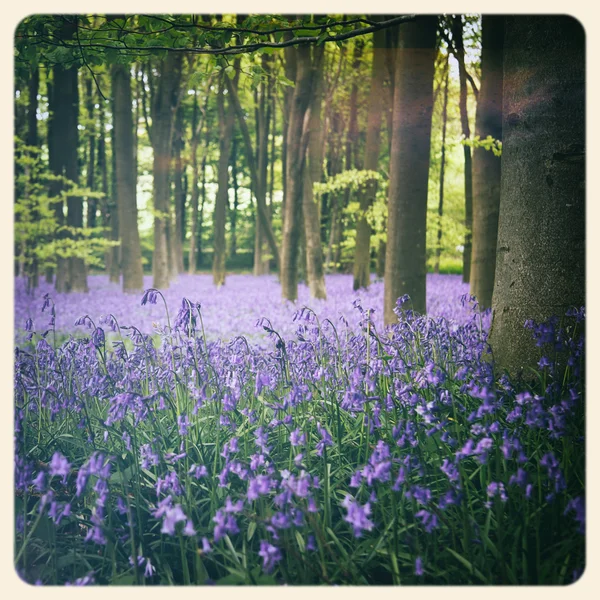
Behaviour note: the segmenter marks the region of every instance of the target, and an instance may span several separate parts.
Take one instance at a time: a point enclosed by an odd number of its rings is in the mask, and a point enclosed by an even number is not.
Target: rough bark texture
[[[312,94],[309,106],[308,135],[309,136],[304,177],[303,196],[303,214],[306,255],[306,272],[311,298],[326,299],[326,292],[324,276],[323,253],[321,242],[320,223],[320,206],[313,194],[313,184],[321,181],[323,172],[323,125],[321,116],[322,112],[321,108],[323,93],[323,69],[324,49],[322,45],[313,48],[312,83]]]
[[[440,167],[439,195],[438,210],[438,224],[437,235],[436,256],[434,268],[435,273],[439,273],[440,267],[440,262],[442,246],[442,224],[444,196],[445,164],[446,146],[447,118],[447,109],[449,85],[449,63],[446,59],[444,82],[444,91],[442,113],[442,135]]]
[[[166,59],[161,63],[156,88],[153,93],[151,109],[152,117],[151,139],[153,150],[153,193],[155,214],[154,221],[153,287],[163,289],[169,286],[170,273],[168,239],[168,234],[170,219],[169,169],[171,158],[171,148],[173,133],[173,126],[179,91],[182,67],[182,55],[178,53],[168,53]]]
[[[400,29],[397,53],[395,59],[393,122],[393,133],[390,160],[390,176],[388,206],[388,223],[384,291],[384,319],[387,324],[396,321],[394,310],[398,298],[406,294],[410,296],[413,310],[424,314],[426,307],[426,220],[433,94],[433,81],[437,17],[424,15],[413,22],[404,24]]]
[[[217,168],[218,188],[215,201],[214,216],[213,220],[214,224],[213,269],[213,282],[217,287],[225,284],[226,268],[225,270],[226,250],[225,230],[228,199],[230,154],[232,143],[232,136],[235,119],[235,111],[230,100],[226,109],[224,95],[225,83],[224,79],[227,75],[221,73],[217,101],[219,120],[219,156]],[[239,63],[233,88],[237,86],[237,73],[239,73]]]
[[[465,211],[465,237],[463,255],[463,282],[469,283],[470,271],[472,247],[472,224],[473,200],[472,177],[472,165],[471,146],[463,144],[464,164]],[[460,91],[459,104],[462,134],[465,140],[470,140],[470,129],[467,108],[467,98],[468,94],[467,83],[467,77],[464,53],[462,19],[460,15],[453,17],[452,32],[455,56],[459,65],[459,77]]]
[[[379,166],[380,136],[383,106],[384,83],[386,66],[386,33],[384,29],[374,32],[373,45],[373,57],[367,121],[364,168],[367,170],[378,171]],[[368,288],[370,283],[370,247],[371,227],[364,215],[376,199],[377,183],[372,181],[360,196],[360,215],[357,223],[353,289]]]
[[[496,275],[493,297],[493,318],[490,339],[497,368],[517,374],[530,367],[535,367],[540,355],[531,338],[531,331],[522,327],[527,319],[542,321],[553,315],[562,316],[567,308],[583,306],[585,301],[585,32],[574,18],[560,16],[506,17],[504,45],[503,146],[500,207]]]
[[[475,148],[473,154],[473,240],[470,283],[471,294],[476,296],[482,309],[491,307],[496,265],[496,253],[500,202],[501,158],[494,155],[492,151],[481,148]],[[476,115],[476,136],[483,140],[489,135],[498,140],[502,140],[502,104],[503,64],[502,59],[504,35],[504,17],[483,15],[482,20],[482,75]]]
[[[306,146],[306,137],[303,133],[305,114],[310,100],[311,90],[311,55],[309,46],[299,46],[295,49],[296,67],[296,80],[290,108],[289,125],[287,133],[286,180],[286,200],[284,210],[280,276],[281,280],[282,295],[284,299],[295,301],[297,297],[298,277],[298,264],[302,200],[303,176]]]
[[[115,142],[116,190],[119,232],[121,252],[122,288],[124,292],[137,292],[143,289],[143,275],[141,251],[137,217],[138,213],[136,199],[136,178],[134,146],[131,81],[129,70],[123,65],[114,65],[112,69],[112,90],[114,101],[113,125],[115,132]]]

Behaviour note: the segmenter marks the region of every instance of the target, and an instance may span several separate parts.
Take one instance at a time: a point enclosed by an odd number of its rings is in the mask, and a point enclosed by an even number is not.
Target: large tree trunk
[[[155,214],[154,223],[153,288],[162,289],[169,287],[170,273],[168,235],[171,231],[170,224],[170,214],[169,169],[172,151],[173,126],[176,108],[178,103],[182,70],[182,53],[168,53],[166,58],[160,65],[160,71],[156,88],[153,92],[151,107],[152,118],[151,139],[153,150],[153,193]]]
[[[465,213],[465,237],[463,255],[463,282],[468,283],[470,278],[472,243],[473,194],[472,183],[472,158],[470,145],[463,144],[464,164]],[[459,104],[462,134],[466,140],[470,140],[470,129],[467,108],[467,98],[468,94],[464,47],[463,40],[463,31],[461,14],[453,17],[452,26],[452,32],[455,55],[459,65],[459,75],[460,91]]]
[[[568,307],[582,307],[585,301],[585,34],[581,24],[570,16],[506,17],[504,45],[503,140],[501,191],[496,272],[493,300],[493,321],[489,337],[497,367],[516,374],[536,365],[540,355],[529,330],[524,328],[525,321],[530,319],[540,322],[552,316],[563,316]]]
[[[290,108],[289,126],[287,131],[286,200],[284,211],[280,274],[283,299],[295,301],[297,297],[298,279],[298,263],[303,180],[307,136],[304,132],[304,125],[305,115],[311,96],[311,51],[310,46],[302,45],[295,48],[296,64],[296,80]]]
[[[183,241],[185,238],[184,217],[185,211],[185,201],[186,197],[183,184],[183,167],[182,154],[184,147],[184,133],[183,110],[180,104],[176,114],[173,145],[174,163],[173,174],[175,213],[175,218],[173,240],[173,247],[175,274],[180,274],[184,272],[183,253]]]
[[[447,115],[448,94],[449,88],[449,61],[446,59],[445,68],[445,74],[443,83],[444,87],[444,91],[442,113],[442,139],[441,148],[439,192],[438,213],[437,242],[435,252],[435,260],[434,271],[439,274],[440,268],[440,262],[442,246],[442,222],[443,216],[444,194],[445,167],[446,151]]]
[[[234,135],[232,142],[231,157],[230,156],[231,168],[231,186],[233,190],[233,205],[230,211],[230,245],[229,254],[233,259],[237,253],[237,227],[238,195],[238,178],[237,163],[238,159],[237,148],[237,141]]]
[[[364,169],[378,172],[379,168],[380,135],[383,105],[384,83],[385,76],[386,34],[385,29],[374,32],[373,45],[373,58],[367,122]],[[368,288],[370,283],[370,245],[371,227],[366,218],[365,214],[374,202],[377,190],[377,184],[374,180],[360,196],[360,211],[357,223],[353,289]]]
[[[114,101],[113,125],[115,132],[115,141],[116,191],[120,245],[121,251],[122,288],[124,292],[136,292],[143,289],[143,275],[141,250],[137,218],[136,187],[136,172],[135,168],[131,81],[130,73],[127,67],[123,65],[114,65],[112,69],[112,90]]]
[[[406,294],[410,296],[414,310],[423,314],[426,310],[426,221],[432,111],[434,65],[437,18],[433,16],[421,16],[415,21],[401,25],[395,64],[393,122],[393,134],[390,161],[390,176],[388,206],[388,221],[384,293],[384,320],[389,324],[396,320],[394,309],[398,298]]]
[[[219,117],[219,156],[217,169],[218,187],[215,201],[214,216],[214,231],[213,264],[212,272],[214,285],[219,286],[225,284],[226,270],[225,266],[226,254],[226,243],[225,236],[226,214],[228,202],[229,172],[230,155],[232,142],[232,136],[235,118],[235,113],[231,99],[228,103],[226,109],[224,96],[225,84],[224,78],[229,76],[221,72],[219,84],[219,90],[217,98],[217,105]],[[236,75],[232,87],[237,87],[237,78],[239,74],[239,59],[236,63]]]
[[[482,309],[491,307],[496,265],[496,253],[500,202],[501,158],[494,155],[492,151],[475,147],[473,155],[473,243],[470,282],[470,290],[472,295],[476,296]],[[483,140],[489,136],[502,141],[502,106],[504,17],[483,15],[482,20],[482,75],[476,115],[476,136]]]
[[[321,243],[320,220],[320,205],[315,198],[313,192],[313,184],[321,181],[323,173],[323,124],[321,116],[322,112],[321,107],[323,95],[323,72],[324,50],[322,45],[313,48],[313,56],[312,95],[309,107],[308,133],[309,137],[304,177],[303,200],[303,214],[306,255],[306,271],[311,298],[326,299],[326,292],[324,276],[323,251]]]

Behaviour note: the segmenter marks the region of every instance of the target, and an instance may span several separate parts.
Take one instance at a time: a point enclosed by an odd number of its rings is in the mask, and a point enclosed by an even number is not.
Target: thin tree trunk
[[[322,120],[323,74],[324,46],[313,47],[312,84],[312,94],[309,106],[308,125],[308,145],[304,177],[303,200],[303,213],[305,246],[306,250],[306,272],[311,298],[326,299],[326,292],[324,276],[323,253],[321,242],[320,223],[320,207],[313,193],[313,184],[321,181],[323,170],[323,146],[322,133],[323,125]]]
[[[95,183],[96,139],[97,134],[95,124],[94,102],[93,91],[93,82],[90,76],[85,80],[86,90],[86,106],[89,120],[87,170],[86,187],[92,191],[95,191]],[[94,198],[88,198],[87,203],[87,225],[90,229],[96,227],[97,200]]]
[[[367,130],[364,167],[367,170],[378,171],[379,166],[380,134],[382,116],[385,72],[386,38],[385,29],[374,32],[373,45],[373,59],[367,123]],[[365,214],[375,201],[377,189],[377,181],[371,181],[364,192],[360,194],[360,211],[357,223],[353,289],[368,288],[370,283],[370,245],[371,227],[366,218]]]
[[[472,241],[473,196],[472,183],[472,164],[471,147],[467,144],[463,144],[464,162],[465,211],[465,237],[463,255],[463,282],[468,283],[470,278]],[[460,96],[459,101],[462,133],[466,141],[470,140],[470,129],[467,108],[467,98],[468,94],[463,37],[463,31],[461,14],[453,17],[452,32],[455,55],[459,65]]]
[[[404,24],[400,28],[398,48],[395,60],[393,134],[390,161],[390,176],[388,206],[388,221],[384,292],[384,319],[387,325],[396,320],[395,309],[397,299],[406,294],[410,295],[413,310],[425,314],[426,303],[426,219],[433,93],[434,64],[437,20],[436,16],[421,16],[418,20]]]
[[[213,219],[214,225],[213,267],[212,269],[214,285],[219,286],[225,284],[226,270],[225,264],[226,254],[225,226],[226,222],[226,212],[228,201],[229,175],[229,167],[233,128],[235,120],[235,112],[231,100],[228,103],[226,109],[224,96],[225,84],[224,78],[229,77],[223,71],[220,75],[217,103],[219,118],[219,157],[217,169],[218,185]],[[236,80],[231,87],[236,87],[239,73],[239,60],[236,60]]]
[[[112,92],[114,100],[113,126],[115,133],[115,145],[113,150],[115,154],[116,180],[116,191],[120,245],[121,253],[122,286],[123,292],[137,292],[143,289],[143,274],[141,250],[137,218],[135,158],[134,153],[134,126],[132,110],[131,74],[128,68],[124,65],[117,64],[112,67]]]
[[[156,88],[153,92],[151,105],[152,121],[150,137],[153,148],[153,172],[154,226],[153,287],[160,289],[168,288],[170,276],[170,263],[168,235],[172,233],[170,225],[170,214],[169,171],[173,133],[173,127],[176,108],[178,103],[182,70],[182,55],[178,53],[168,53],[166,59],[160,64],[160,71]]]
[[[39,143],[38,134],[37,116],[39,85],[40,80],[39,73],[39,68],[35,66],[29,78],[28,87],[27,128],[26,145],[33,147],[37,147]],[[28,283],[28,290],[29,292],[38,287],[39,271],[38,261],[33,248],[26,248],[26,252]],[[32,214],[33,221],[37,219],[39,212],[35,208]]]
[[[183,241],[185,238],[184,221],[185,205],[185,195],[183,187],[183,169],[182,154],[184,147],[184,134],[183,111],[181,104],[176,113],[173,143],[174,165],[173,171],[174,189],[175,219],[173,241],[174,258],[176,274],[184,273],[183,254]]]
[[[119,242],[119,213],[116,176],[117,172],[117,160],[115,131],[114,126],[111,130],[111,189],[109,209],[110,231],[110,237],[112,241]],[[121,265],[121,250],[120,244],[113,246],[110,250],[109,277],[109,281],[116,283],[120,283]],[[111,102],[111,110],[114,120],[115,108],[115,100],[113,95]]]
[[[536,369],[540,354],[530,330],[523,327],[527,319],[540,323],[553,316],[562,317],[568,308],[585,306],[585,80],[585,33],[580,23],[571,16],[505,16],[503,108],[503,140],[501,190],[496,273],[492,304],[493,320],[489,338],[498,374],[505,369],[514,375],[528,374],[528,366]]]
[[[234,135],[232,142],[231,156],[230,160],[231,164],[231,176],[233,192],[233,205],[230,216],[230,229],[231,233],[230,238],[230,249],[229,254],[233,259],[237,253],[237,230],[236,232],[237,222],[238,199],[237,162],[238,158],[237,153],[237,141]]]
[[[472,295],[476,296],[481,308],[491,308],[496,265],[496,251],[498,231],[498,220],[500,205],[501,158],[482,148],[475,148],[473,154],[473,242],[470,283]],[[502,108],[504,17],[483,15],[482,20],[482,75],[476,115],[476,135],[482,140],[490,136],[497,140],[502,140]]]
[[[295,53],[297,68],[295,86],[291,103],[289,125],[287,135],[287,143],[286,200],[283,227],[280,275],[283,299],[295,301],[297,297],[298,279],[298,262],[300,235],[300,226],[302,202],[303,173],[304,169],[306,146],[306,134],[303,135],[305,115],[310,100],[311,90],[311,61],[310,46],[301,45],[295,48]]]
[[[448,88],[449,90],[449,63],[447,58],[445,67],[444,88],[442,115],[442,133],[441,158],[439,192],[438,215],[437,241],[436,250],[436,256],[434,268],[435,273],[439,274],[441,253],[443,207],[444,197],[445,164],[446,144],[447,118]]]

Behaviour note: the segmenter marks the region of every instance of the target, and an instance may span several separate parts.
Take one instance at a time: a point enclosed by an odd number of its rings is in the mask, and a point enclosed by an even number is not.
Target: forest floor
[[[337,326],[342,315],[353,329],[360,319],[360,314],[352,304],[358,299],[364,309],[374,309],[374,322],[381,328],[383,313],[383,282],[373,277],[370,289],[352,292],[352,275],[338,274],[326,275],[327,300],[311,300],[307,284],[300,284],[296,304],[282,300],[280,287],[276,277],[272,275],[257,277],[247,274],[228,275],[225,286],[217,288],[212,285],[212,276],[207,274],[180,276],[164,294],[173,321],[184,297],[201,304],[203,321],[207,338],[228,340],[240,334],[257,343],[264,337],[264,330],[256,326],[258,320],[265,317],[283,337],[288,337],[295,332],[294,314],[305,305],[314,310],[320,320],[328,318]],[[45,331],[49,316],[42,313],[43,297],[49,293],[56,306],[56,330],[60,333],[86,334],[87,327],[73,325],[77,319],[87,314],[99,325],[98,319],[112,313],[120,324],[134,325],[144,333],[153,333],[156,324],[166,325],[167,320],[163,303],[141,306],[141,294],[124,294],[117,283],[111,283],[105,275],[88,276],[89,293],[57,294],[52,285],[42,281],[33,294],[27,294],[24,279],[15,279],[15,333],[17,340],[23,339],[25,320],[31,318],[37,331]],[[463,305],[460,298],[469,293],[469,284],[463,284],[460,275],[441,275],[429,274],[427,280],[427,308],[430,315],[441,316],[463,323],[472,315],[469,305]],[[152,288],[152,276],[144,276],[144,289]]]

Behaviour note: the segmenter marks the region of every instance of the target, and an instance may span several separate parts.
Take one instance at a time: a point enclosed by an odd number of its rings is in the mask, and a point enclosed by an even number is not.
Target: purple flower
[[[265,573],[270,574],[274,570],[276,565],[282,558],[282,554],[279,548],[272,545],[265,540],[261,540],[259,554],[263,561],[263,569]]]
[[[65,484],[67,476],[69,473],[71,465],[63,455],[59,452],[55,452],[49,464],[49,475],[51,476],[58,475],[63,477],[63,484]]]
[[[414,569],[415,575],[419,576],[423,576],[424,574],[423,564],[422,557],[418,556],[415,561],[415,565]]]
[[[374,525],[372,521],[367,517],[371,514],[370,503],[367,502],[363,507],[349,495],[347,495],[341,505],[347,510],[347,515],[343,518],[346,522],[350,523],[353,527],[355,537],[361,537],[363,530],[371,531]]]

